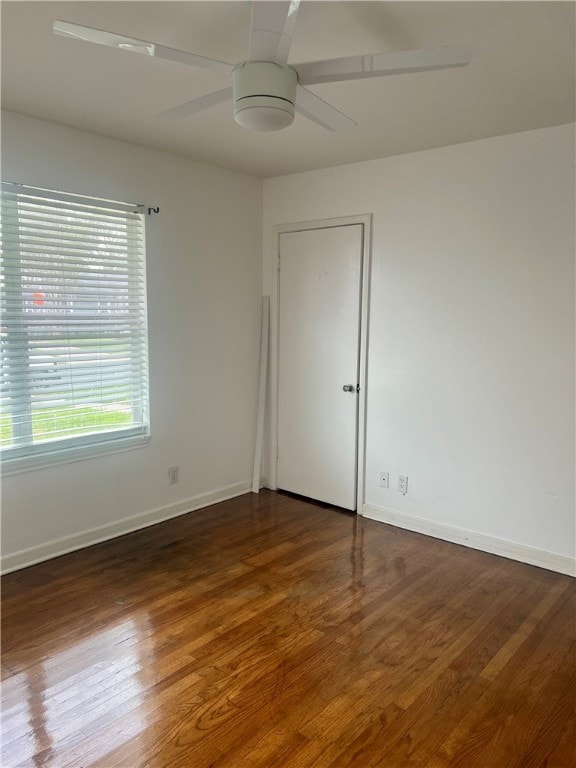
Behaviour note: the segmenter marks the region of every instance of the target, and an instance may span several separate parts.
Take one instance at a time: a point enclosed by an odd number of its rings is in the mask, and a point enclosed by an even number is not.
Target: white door
[[[280,234],[278,439],[277,484],[279,488],[320,500],[351,510],[356,509],[359,359],[363,224],[345,225]]]

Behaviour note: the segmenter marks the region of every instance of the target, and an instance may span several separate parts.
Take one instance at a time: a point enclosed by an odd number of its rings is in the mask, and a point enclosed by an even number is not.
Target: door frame
[[[272,227],[274,252],[273,259],[275,273],[270,300],[270,426],[269,467],[269,487],[273,490],[277,490],[279,375],[279,330],[280,254],[280,235],[286,233],[345,226],[359,224],[363,226],[360,320],[359,361],[358,426],[357,443],[357,466],[356,513],[361,515],[364,502],[365,477],[367,382],[369,318],[371,262],[372,214],[357,215],[276,225]]]

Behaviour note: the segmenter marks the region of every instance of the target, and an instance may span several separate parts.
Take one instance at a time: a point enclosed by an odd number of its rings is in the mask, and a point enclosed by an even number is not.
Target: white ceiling
[[[229,85],[226,79],[210,72],[52,35],[52,20],[59,19],[112,31],[237,64],[248,55],[250,2],[147,2],[27,2],[2,2],[2,92],[4,108],[265,177],[376,158],[570,122],[575,119],[575,4],[571,2],[310,2],[302,2],[290,58],[294,62],[422,47],[452,46],[473,48],[473,63],[461,69],[316,85],[309,88],[357,121],[359,127],[348,133],[331,133],[299,116],[290,128],[271,134],[254,134],[233,122],[231,101],[178,122],[157,117],[163,110]]]

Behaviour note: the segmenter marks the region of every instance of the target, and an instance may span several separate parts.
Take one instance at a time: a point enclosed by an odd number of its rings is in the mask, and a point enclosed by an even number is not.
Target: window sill
[[[146,447],[151,439],[149,435],[137,435],[124,438],[101,442],[90,445],[54,450],[40,455],[12,458],[1,458],[0,467],[2,476],[17,474],[50,467],[60,464],[65,464],[97,457],[121,453]]]

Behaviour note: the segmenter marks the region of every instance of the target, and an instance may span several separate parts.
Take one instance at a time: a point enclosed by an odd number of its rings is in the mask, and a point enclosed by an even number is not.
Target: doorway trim
[[[367,384],[370,292],[372,229],[372,214],[367,214],[275,225],[272,227],[273,237],[273,261],[275,276],[273,280],[270,301],[270,399],[269,487],[273,490],[277,490],[277,450],[278,428],[279,376],[279,302],[280,280],[280,235],[286,233],[361,224],[363,228],[360,321],[359,372],[357,459],[356,513],[361,515],[364,503],[365,479]]]

